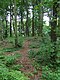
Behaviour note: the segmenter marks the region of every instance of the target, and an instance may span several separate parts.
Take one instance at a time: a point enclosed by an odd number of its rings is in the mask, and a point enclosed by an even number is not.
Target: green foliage
[[[28,40],[32,41],[31,42],[29,46],[29,48],[39,48],[40,46],[41,37],[39,37],[35,36],[37,37],[32,37],[31,39],[31,36]]]
[[[33,50],[30,50],[29,53],[29,57],[35,59],[36,62],[42,65],[50,65],[48,66],[53,67],[52,62],[55,62],[53,61],[55,60],[52,61],[51,58],[51,56],[56,55],[54,56],[58,57],[56,58],[56,62],[54,63],[58,64],[55,66],[59,65],[60,61],[60,40],[57,40],[56,45],[53,45],[55,44],[51,42],[49,35],[45,34],[47,35],[44,34],[42,38],[42,41],[41,39],[39,43],[40,47],[37,51]],[[55,54],[54,51],[54,47],[56,47],[56,49],[57,53]]]
[[[37,53],[33,50],[29,50],[28,55],[29,53],[29,58],[35,58],[36,54]]]
[[[15,63],[16,59],[20,58],[22,56],[20,54],[16,53],[12,55],[8,55],[0,54],[0,80],[30,80],[28,78],[24,76],[25,75],[18,70],[22,67],[24,67],[22,65],[18,65]]]
[[[14,37],[9,38],[11,37],[9,37],[3,41],[0,41],[0,45],[1,45],[0,49],[0,53],[8,52],[12,52],[16,51],[20,49],[19,47],[22,47],[24,39],[23,37],[19,37],[18,41],[19,45],[18,48],[15,48],[14,45]]]
[[[20,47],[22,47],[24,39],[23,37],[19,37],[18,39],[18,43]],[[10,43],[14,45],[14,41],[15,43],[14,38],[15,37],[8,37],[6,40]]]
[[[6,40],[10,43],[14,43],[14,37],[7,37]]]
[[[4,59],[5,56],[0,54],[0,59]]]
[[[59,69],[55,71],[51,70],[48,66],[44,66],[43,68],[42,66],[42,80],[60,80],[60,69]]]
[[[20,66],[18,63],[17,65],[13,65],[12,68],[14,70],[21,70],[19,69],[23,67],[24,66],[20,64]]]
[[[46,26],[46,23],[43,27],[43,33],[46,34],[50,32],[51,31],[51,27],[50,26]]]
[[[18,39],[18,43],[21,48],[23,46],[24,38],[23,37],[19,37]]]
[[[0,66],[0,80],[9,80],[7,79],[8,75],[8,69],[6,67]]]
[[[0,66],[0,80],[30,80],[28,78],[24,76],[24,74],[19,71],[14,70],[8,71],[10,70],[5,67]]]
[[[10,72],[9,73],[8,75],[10,79],[15,80],[30,80],[28,78],[24,76],[24,74],[19,71],[14,71],[14,70]]]
[[[15,55],[11,55],[5,56],[5,62],[7,66],[11,65],[16,62],[16,58],[17,59],[21,56],[18,54],[13,54]]]
[[[39,43],[32,42],[29,47],[32,48],[39,48],[40,47]]]
[[[18,50],[20,48],[14,48],[14,45],[13,47],[14,43],[14,38],[7,38],[5,42],[5,39],[1,44],[2,48],[0,50],[0,80],[30,80],[28,78],[24,76],[24,74],[19,71],[21,67],[22,68],[24,66],[17,64],[16,63],[17,59],[21,57],[20,53],[15,52],[14,51]],[[19,38],[19,44],[21,48],[23,43],[23,38]],[[14,53],[10,54],[10,53],[7,55],[5,55],[5,52],[10,52],[14,52]],[[7,48],[4,47],[5,45],[6,47]],[[2,45],[3,43],[3,47]],[[11,45],[12,43],[13,45]],[[8,46],[8,44],[9,44],[9,45]]]
[[[59,65],[60,63],[60,38],[58,38],[56,43],[57,55],[57,60],[56,60]]]
[[[3,48],[0,52],[4,52],[2,53],[7,52],[13,52],[19,50],[19,48]]]
[[[39,44],[40,44],[40,47],[38,51],[37,52],[32,50],[29,52],[30,58],[35,58],[35,61],[39,62],[37,63],[47,64],[48,64],[48,63],[50,59],[51,52],[53,52],[54,51],[53,46],[49,38],[48,40],[45,36]],[[46,56],[47,56],[47,57],[46,58]]]

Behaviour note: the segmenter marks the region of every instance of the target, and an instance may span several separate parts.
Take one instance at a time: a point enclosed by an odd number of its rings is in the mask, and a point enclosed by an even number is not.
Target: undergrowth
[[[30,60],[31,59],[33,59],[33,65],[36,69],[40,70],[38,69],[42,68],[42,80],[60,80],[60,41],[58,38],[55,46],[53,42],[52,44],[50,37],[46,35],[47,36],[44,35],[40,41],[39,39],[40,43],[39,41],[40,48],[39,46],[38,51],[32,49],[28,52]],[[54,58],[52,61],[51,56],[55,55],[56,55],[56,62],[54,62]],[[54,47],[56,47],[56,49],[57,53],[55,54],[54,53]],[[36,38],[34,42],[36,43],[34,44],[37,44],[37,39]],[[36,45],[34,46],[36,47]],[[53,63],[55,64],[52,64]]]
[[[18,64],[16,64],[16,60],[22,56],[20,54],[8,55],[0,54],[0,80],[30,80],[26,77],[25,77],[23,73],[20,73],[22,72],[18,70],[22,67],[24,67],[22,65]]]
[[[17,61],[21,57],[21,54],[16,52],[15,51],[19,50],[20,48],[14,48],[14,39],[13,38],[9,38],[3,41],[3,42],[1,42],[1,46],[0,46],[0,80],[30,80],[20,71],[20,68],[24,67],[21,64],[17,64]],[[23,44],[23,39],[21,38],[21,39],[19,39],[19,44],[22,47]],[[6,55],[6,53],[10,53]],[[13,51],[14,53],[12,53]],[[3,43],[3,46],[2,46]],[[13,44],[13,45],[12,44]],[[11,53],[11,54],[10,54]]]

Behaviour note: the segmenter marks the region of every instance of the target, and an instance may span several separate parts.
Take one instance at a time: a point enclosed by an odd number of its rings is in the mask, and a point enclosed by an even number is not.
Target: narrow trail
[[[32,62],[34,62],[30,60],[28,56],[28,51],[30,50],[29,47],[30,41],[26,40],[23,46],[23,49],[20,50],[20,54],[23,56],[18,60],[18,63],[22,64],[23,66],[24,67],[19,70],[23,72],[26,74],[27,74],[26,77],[29,73],[34,73],[35,68],[32,66]],[[37,71],[39,72],[33,76],[27,76],[31,79],[29,80],[41,80],[39,78],[41,75],[41,71]]]

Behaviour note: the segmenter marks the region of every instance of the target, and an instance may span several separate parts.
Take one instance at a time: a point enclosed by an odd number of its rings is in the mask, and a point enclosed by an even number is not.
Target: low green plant
[[[42,38],[41,42],[39,43],[40,45],[40,49],[39,47],[38,51],[30,50],[29,52],[29,56],[30,58],[34,58],[36,62],[42,65],[49,65],[51,67],[56,67],[59,63],[60,65],[60,40],[57,40],[56,45],[53,43],[51,41],[50,37],[46,35],[45,37],[45,34]],[[56,63],[53,58],[53,61],[51,58],[54,54],[56,57]],[[57,51],[55,55],[54,51],[55,49],[53,48],[56,47],[56,51]],[[54,62],[54,66],[53,64]],[[48,37],[48,38],[47,39],[47,37]]]
[[[18,40],[19,47],[22,47],[23,46],[24,38],[23,37],[19,37]]]
[[[5,62],[7,66],[11,65],[15,63],[17,59],[21,57],[20,54],[13,54],[15,55],[11,55],[5,56]]]
[[[9,73],[9,77],[13,80],[30,80],[28,78],[24,76],[24,74],[19,71],[12,71],[10,72]]]
[[[7,68],[4,66],[0,66],[0,80],[9,80],[7,79],[8,75],[8,71],[9,72]]]
[[[17,65],[13,65],[12,68],[14,70],[21,70],[19,69],[23,67],[24,66],[20,64],[20,66],[18,63]]]
[[[24,74],[19,71],[15,70],[13,70],[9,71],[9,69],[5,67],[0,66],[0,80],[30,80],[28,78],[24,76]]]
[[[43,66],[42,69],[42,80],[60,80],[60,69],[55,71],[51,69],[47,66]]]
[[[23,66],[21,65],[15,65],[14,63],[16,60],[17,59],[21,57],[21,55],[17,53],[13,55],[6,55],[0,54],[0,80],[30,80],[22,73],[20,73],[22,72],[18,70]]]
[[[17,48],[13,47],[14,48],[3,48],[0,50],[0,54],[5,54],[7,52],[14,52],[20,49],[21,48]]]
[[[35,74],[31,72],[25,73],[27,72],[23,73],[29,77],[33,77],[34,75]]]
[[[39,43],[35,43],[35,41],[33,44],[33,42],[28,46],[31,48],[39,48],[40,47]]]
[[[32,50],[29,50],[28,55],[29,53],[29,58],[35,58],[36,54],[36,51]]]

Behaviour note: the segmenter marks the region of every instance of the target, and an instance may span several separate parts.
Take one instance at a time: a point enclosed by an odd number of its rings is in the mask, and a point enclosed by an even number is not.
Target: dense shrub
[[[9,69],[5,67],[0,66],[0,80],[30,80],[28,78],[24,76],[24,74],[19,71],[13,70],[9,71]]]
[[[43,68],[42,66],[42,80],[60,80],[60,69],[55,70],[57,71],[51,70],[48,66],[44,66]]]
[[[17,60],[20,56],[20,54],[13,54],[15,55],[11,55],[5,56],[5,59],[4,59],[7,66],[14,64],[16,62],[16,58]]]
[[[50,65],[48,66],[53,67],[53,64],[51,63],[54,63],[58,65],[60,62],[60,41],[58,39],[55,46],[54,43],[52,43],[50,38],[49,35],[43,35],[42,39],[39,44],[40,44],[40,47],[37,52],[33,50],[30,50],[29,52],[29,56],[30,58],[34,58],[36,62],[38,62],[39,64],[46,65]],[[53,58],[53,61],[51,58],[54,54],[56,57],[56,61],[55,63]],[[53,47],[56,47],[56,53],[55,55],[54,50],[55,48]],[[47,37],[48,37],[48,38],[47,39]],[[56,66],[56,65],[55,64],[55,66]]]
[[[4,55],[1,54],[0,57],[0,80],[30,80],[26,77],[25,77],[23,73],[20,73],[22,72],[18,70],[23,66],[21,65],[15,65],[14,62],[17,61],[15,60],[21,56],[19,54],[11,55],[6,55],[8,56]]]

